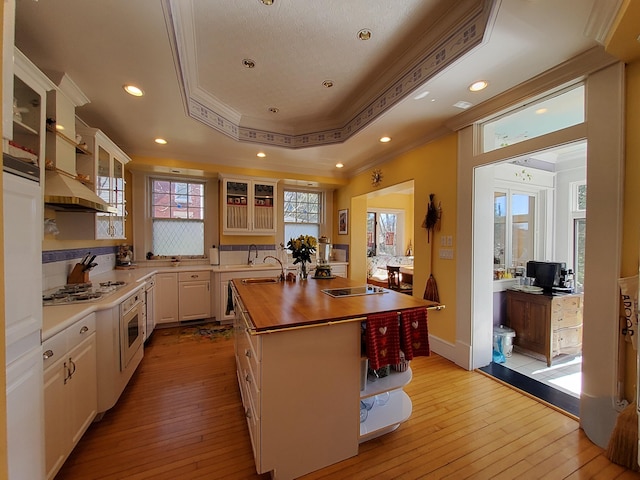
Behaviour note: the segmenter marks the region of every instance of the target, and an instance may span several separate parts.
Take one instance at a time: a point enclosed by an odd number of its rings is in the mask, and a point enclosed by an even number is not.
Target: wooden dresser
[[[544,356],[549,367],[553,358],[561,354],[577,354],[581,353],[582,335],[582,307],[583,299],[582,294],[572,294],[556,296],[545,294],[536,294],[511,290],[507,292],[507,321],[506,325],[515,330],[514,345],[526,351]]]

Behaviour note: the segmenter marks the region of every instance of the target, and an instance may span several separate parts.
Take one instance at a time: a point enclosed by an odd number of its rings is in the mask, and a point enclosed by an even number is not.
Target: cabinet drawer
[[[67,345],[67,340],[66,329],[45,341],[42,345],[43,359],[43,368],[45,370],[51,365],[64,358],[68,350]]]
[[[260,363],[255,352],[250,342],[246,342],[243,346],[243,349],[238,353],[243,357],[244,361],[245,368],[249,369],[254,378],[254,382],[258,391],[261,387],[260,368]]]
[[[71,350],[74,348],[96,331],[96,317],[94,312],[80,321],[69,327],[66,330],[68,338],[68,349]]]
[[[254,375],[250,368],[244,368],[242,372],[243,379],[245,386],[245,390],[254,408],[255,413],[257,418],[260,418],[260,411],[261,395]]]
[[[192,271],[190,272],[180,272],[178,276],[179,282],[191,281],[204,280],[210,280],[210,271]]]

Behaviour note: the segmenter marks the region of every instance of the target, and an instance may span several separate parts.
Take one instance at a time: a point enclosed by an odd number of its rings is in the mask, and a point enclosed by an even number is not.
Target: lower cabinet
[[[179,322],[178,303],[178,272],[172,272],[170,273],[156,273],[155,300],[156,324]]]
[[[530,352],[544,356],[548,366],[551,366],[553,357],[562,354],[577,354],[581,352],[582,338],[582,294],[556,295],[537,294],[508,290],[507,295],[507,320],[506,325],[515,330],[514,345]]]
[[[213,279],[214,285],[217,285],[217,293],[214,304],[216,305],[215,315],[217,320],[222,324],[232,325],[234,318],[234,311],[226,308],[229,304],[229,291],[228,289],[229,281],[234,278],[261,278],[276,277],[281,274],[281,270],[278,264],[275,269],[247,269],[239,271],[219,272],[213,272]]]
[[[178,292],[179,305],[178,309],[180,321],[184,321],[211,318],[211,311],[212,297],[210,287],[210,271],[193,272],[180,272],[178,275]]]
[[[212,317],[212,307],[214,300],[211,290],[211,274],[209,270],[196,271],[167,272],[156,274],[155,289],[155,324],[174,323],[182,321],[205,319]]]
[[[95,314],[91,314],[78,322],[52,337],[43,343],[44,381],[45,456],[46,478],[53,479],[64,462],[94,419],[97,413],[96,350]]]

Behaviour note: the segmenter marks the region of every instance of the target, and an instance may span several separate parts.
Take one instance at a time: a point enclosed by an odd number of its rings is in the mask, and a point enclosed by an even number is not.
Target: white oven
[[[120,370],[124,371],[144,341],[144,332],[143,325],[144,317],[143,312],[144,306],[143,297],[145,291],[141,290],[126,298],[120,305]]]

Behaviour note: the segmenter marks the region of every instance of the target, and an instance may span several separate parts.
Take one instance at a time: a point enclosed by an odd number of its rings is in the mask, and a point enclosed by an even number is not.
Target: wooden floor
[[[413,402],[413,415],[395,432],[361,445],[358,456],[305,476],[304,479],[416,479],[420,478],[529,479],[623,479],[640,478],[637,474],[609,462],[601,449],[590,442],[574,420],[477,372],[466,372],[440,356],[412,360],[414,379],[406,389]],[[234,369],[233,340],[220,339],[216,341],[180,337],[175,330],[160,330],[155,332],[145,351],[144,360],[117,405],[89,429],[56,478],[62,479],[239,479],[244,480],[269,478],[256,474]]]

